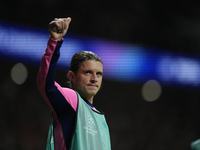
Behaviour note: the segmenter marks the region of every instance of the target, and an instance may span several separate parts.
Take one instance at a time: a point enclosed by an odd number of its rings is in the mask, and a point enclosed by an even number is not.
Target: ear
[[[69,71],[68,74],[69,79],[73,82],[75,78],[75,73],[71,71]]]

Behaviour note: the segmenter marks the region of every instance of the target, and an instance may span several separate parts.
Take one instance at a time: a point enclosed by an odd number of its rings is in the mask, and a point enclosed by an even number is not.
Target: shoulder
[[[66,100],[73,108],[75,111],[77,108],[78,100],[78,96],[76,92],[76,91],[73,90],[73,89],[61,87],[62,86],[57,86],[58,89]]]

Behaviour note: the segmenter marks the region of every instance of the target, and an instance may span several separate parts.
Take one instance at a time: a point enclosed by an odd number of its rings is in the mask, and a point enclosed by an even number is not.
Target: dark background
[[[172,1],[162,0],[130,0],[116,1],[112,0],[108,1],[102,0],[69,1],[65,0],[58,1],[54,0],[20,0],[10,1],[2,0],[0,3],[0,21],[11,22],[34,27],[42,28],[47,30],[49,22],[56,17],[66,17],[70,16],[72,20],[69,31],[70,33],[92,37],[98,37],[111,40],[168,50],[168,51],[196,55],[198,58],[200,54],[200,46],[199,42],[200,34],[200,2],[196,0],[184,1],[176,0]],[[113,150],[190,150],[190,142],[200,138],[200,125],[199,116],[200,96],[199,89],[193,88],[166,86],[162,85],[162,93],[159,99],[153,102],[148,102],[142,99],[141,91],[143,83],[126,83],[108,80],[104,79],[101,91],[98,94],[95,99],[94,105],[105,112],[111,135],[112,147]],[[22,85],[18,85],[13,82],[10,77],[10,69],[18,62],[7,58],[1,58],[0,63],[0,121],[0,149],[5,150],[38,150],[45,149],[47,133],[50,120],[50,110],[41,97],[36,86],[36,78],[39,65],[26,64],[29,76],[26,82]],[[56,79],[61,85],[65,86],[67,70],[58,70]]]

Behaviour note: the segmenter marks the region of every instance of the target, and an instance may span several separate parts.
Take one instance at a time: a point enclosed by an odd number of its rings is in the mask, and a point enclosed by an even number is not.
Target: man
[[[46,102],[52,110],[52,118],[49,130],[47,145],[47,149],[52,150],[111,150],[109,130],[103,113],[97,110],[93,105],[93,99],[96,94],[99,90],[101,86],[102,79],[103,73],[103,64],[101,58],[92,52],[86,51],[82,51],[75,54],[72,59],[70,65],[70,71],[68,72],[68,76],[71,82],[71,88],[65,88],[61,87],[58,83],[54,81],[55,73],[56,69],[56,65],[60,55],[60,48],[63,41],[63,37],[67,32],[67,31],[72,18],[66,18],[54,19],[49,25],[49,29],[50,35],[46,50],[42,58],[37,80],[38,88],[42,96]]]

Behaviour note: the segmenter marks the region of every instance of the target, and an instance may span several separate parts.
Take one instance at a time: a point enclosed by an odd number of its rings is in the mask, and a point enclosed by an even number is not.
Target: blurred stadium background
[[[200,19],[200,2],[196,0],[190,1],[185,1],[175,0],[170,2],[166,0],[158,1],[139,0],[133,1],[129,0],[119,1],[109,0],[111,1],[94,1],[88,0],[82,1],[28,0],[9,1],[3,0],[0,3],[0,70],[1,68],[0,78],[0,150],[38,150],[45,149],[48,129],[50,118],[50,110],[43,100],[38,91],[36,85],[36,79],[41,57],[45,50],[48,38],[48,23],[56,17],[71,17],[72,21],[61,50],[61,56],[55,80],[63,86],[66,86],[66,76],[71,56],[77,51],[86,50],[91,50],[98,54],[104,61],[104,79],[102,88],[95,98],[94,105],[99,109],[105,112],[111,135],[112,147],[113,150],[189,150],[191,142],[200,138],[200,122],[199,118],[200,114],[200,94],[199,90],[200,86]]]

